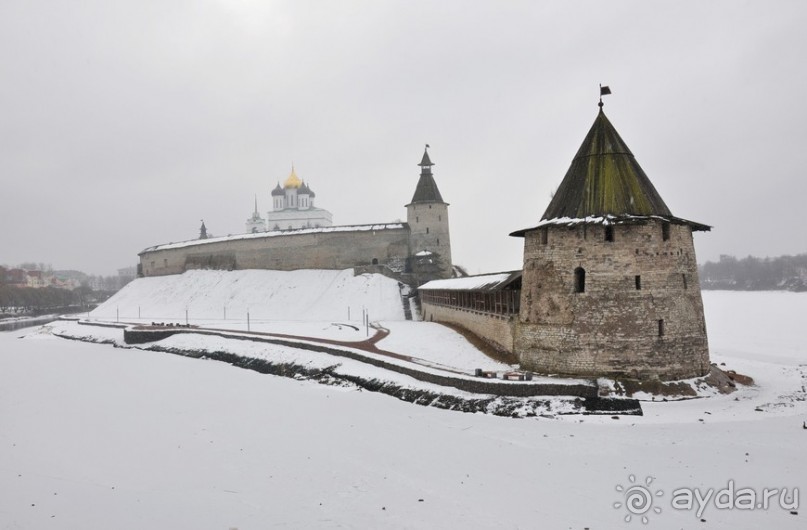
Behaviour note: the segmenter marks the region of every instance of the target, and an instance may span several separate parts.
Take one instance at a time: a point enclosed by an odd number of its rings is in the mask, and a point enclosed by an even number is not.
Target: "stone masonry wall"
[[[441,203],[415,203],[407,205],[407,222],[411,231],[411,248],[413,253],[425,250],[439,254],[443,265],[443,277],[450,277],[452,260],[448,214],[448,205]]]
[[[176,248],[158,249],[141,253],[141,263],[144,276],[179,274],[189,269],[209,268],[218,269],[270,269],[274,270],[321,269],[343,269],[372,264],[374,259],[381,265],[399,268],[409,255],[409,230],[405,225],[401,228],[388,228],[377,230],[338,231],[280,235],[242,239],[207,242]]]
[[[512,354],[514,350],[514,332],[515,320],[512,316],[490,314],[466,309],[436,305],[426,302],[422,302],[422,313],[424,321],[444,322],[458,325],[473,333],[497,349]]]
[[[546,373],[590,375],[605,374],[637,377],[686,378],[705,374],[709,368],[708,345],[691,228],[685,225],[669,225],[668,239],[664,240],[662,222],[654,220],[640,225],[618,225],[613,227],[613,241],[606,241],[604,225],[593,225],[573,227],[551,226],[529,232],[525,235],[524,267],[520,316],[515,333],[515,349],[524,368]],[[576,272],[579,267],[585,271],[584,291],[576,293]]]

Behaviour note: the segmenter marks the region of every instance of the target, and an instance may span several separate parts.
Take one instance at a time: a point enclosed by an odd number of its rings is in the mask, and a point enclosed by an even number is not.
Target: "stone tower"
[[[410,249],[413,261],[412,267],[415,273],[420,273],[424,280],[434,278],[447,278],[452,276],[452,265],[448,215],[448,203],[444,202],[432,174],[432,163],[429,156],[427,145],[420,163],[421,171],[419,180],[411,202],[407,206],[407,219],[410,229]]]
[[[511,234],[525,239],[521,304],[515,335],[515,348],[523,367],[545,373],[621,376],[643,378],[679,379],[703,375],[711,368],[692,232],[707,231],[711,227],[673,216],[641,167],[600,107],[599,113],[538,225]]]

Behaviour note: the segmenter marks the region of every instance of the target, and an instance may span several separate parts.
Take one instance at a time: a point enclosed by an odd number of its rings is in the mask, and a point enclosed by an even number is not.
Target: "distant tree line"
[[[36,288],[26,287],[4,284],[0,284],[0,313],[33,314],[38,314],[52,310],[58,310],[74,306],[82,306],[82,297],[78,289],[73,291],[54,287]]]
[[[727,255],[721,255],[718,262],[707,262],[699,266],[700,283],[703,289],[724,290],[786,290],[798,292],[807,291],[807,253],[794,256],[783,256],[772,258],[759,258],[751,256],[741,259]]]

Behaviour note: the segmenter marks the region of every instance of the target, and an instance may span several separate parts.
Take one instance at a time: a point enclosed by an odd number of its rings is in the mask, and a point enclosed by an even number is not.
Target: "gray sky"
[[[260,211],[271,209],[269,190],[288,175],[292,163],[317,194],[317,205],[333,212],[335,225],[405,220],[405,207],[414,192],[424,143],[429,143],[437,183],[450,208],[454,260],[474,273],[520,268],[523,242],[507,233],[537,223],[597,113],[598,82],[612,87],[604,110],[675,215],[715,226],[712,232],[695,234],[699,261],[714,260],[721,254],[772,256],[807,252],[804,224],[807,156],[807,2],[676,1],[672,2],[402,1],[398,2],[126,1],[45,2],[5,0],[0,3],[0,263],[41,262],[103,275],[136,263],[138,252],[149,245],[195,238],[202,218],[215,236],[242,232],[257,192]]]

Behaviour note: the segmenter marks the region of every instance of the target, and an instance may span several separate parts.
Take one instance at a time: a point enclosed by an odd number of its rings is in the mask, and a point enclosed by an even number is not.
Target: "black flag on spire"
[[[609,86],[604,86],[600,84],[600,96],[598,105],[601,109],[603,107],[602,96],[611,94],[611,90],[610,90]]]

